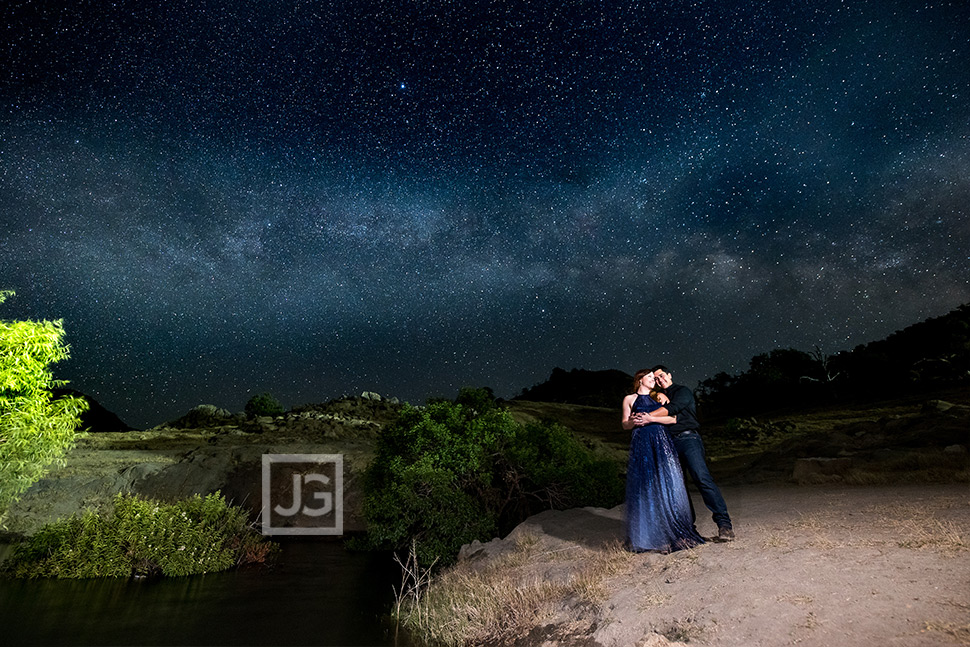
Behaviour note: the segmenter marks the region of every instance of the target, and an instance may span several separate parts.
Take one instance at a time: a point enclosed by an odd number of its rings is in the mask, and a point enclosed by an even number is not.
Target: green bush
[[[263,393],[251,397],[245,406],[245,413],[250,417],[262,417],[266,416],[273,417],[284,415],[285,411],[282,405],[275,397],[268,393]]]
[[[585,506],[612,507],[623,501],[624,487],[618,466],[613,460],[599,459],[581,444],[569,430],[557,423],[532,423],[521,429],[513,444],[507,448],[507,460],[521,472],[522,480],[520,491],[539,503],[540,509]],[[534,504],[525,506],[516,517],[521,518],[535,512]]]
[[[53,400],[50,390],[66,383],[54,380],[48,366],[68,357],[68,347],[63,343],[64,331],[62,321],[0,321],[0,520],[11,503],[43,475],[50,466],[63,463],[63,458],[74,445],[80,421],[79,416],[88,407],[84,399],[68,396]],[[9,291],[0,291],[0,304],[14,293]]]
[[[241,564],[264,562],[276,548],[251,528],[244,509],[229,505],[218,492],[204,497],[199,495],[171,504],[130,495],[116,495],[111,512],[103,515],[90,511],[48,524],[30,538],[15,546],[11,555],[2,565],[3,575],[19,578],[53,577],[62,578],[127,577],[134,575],[182,576],[225,570]]]
[[[420,409],[407,405],[395,422],[379,433],[376,456],[366,474],[363,512],[369,524],[365,547],[407,551],[414,543],[418,559],[427,565],[436,559],[440,565],[452,562],[461,546],[476,539],[484,541],[507,531],[528,516],[545,509],[592,505],[613,506],[622,501],[623,487],[616,464],[607,459],[597,459],[563,427],[544,422],[523,427],[485,391],[462,390],[459,402],[435,401]]]

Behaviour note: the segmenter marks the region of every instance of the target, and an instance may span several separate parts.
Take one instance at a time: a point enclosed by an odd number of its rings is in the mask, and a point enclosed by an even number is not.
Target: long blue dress
[[[634,552],[653,551],[667,553],[693,547],[705,542],[697,532],[692,519],[690,504],[676,448],[669,434],[661,423],[633,428],[626,484],[626,509],[627,547]],[[639,394],[633,404],[632,412],[650,412],[662,406],[647,395]]]

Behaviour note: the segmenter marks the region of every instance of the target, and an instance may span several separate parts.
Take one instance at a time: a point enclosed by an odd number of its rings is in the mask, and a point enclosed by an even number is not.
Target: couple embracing
[[[681,458],[698,488],[718,527],[718,540],[727,542],[735,537],[724,500],[708,469],[703,443],[699,435],[695,400],[690,388],[672,383],[671,374],[665,366],[659,365],[649,370],[644,369],[637,372],[634,379],[635,392],[625,397],[622,404],[622,427],[632,431],[627,478],[626,517],[628,549],[637,552],[670,552],[693,547],[705,542],[694,526],[695,517],[681,467]]]

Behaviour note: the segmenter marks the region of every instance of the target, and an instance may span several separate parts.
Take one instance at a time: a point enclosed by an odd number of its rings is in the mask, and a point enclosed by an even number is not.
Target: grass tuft
[[[624,549],[619,542],[598,550],[572,547],[568,550],[541,551],[537,538],[522,537],[516,541],[516,550],[493,561],[483,567],[460,563],[431,577],[410,559],[405,563],[406,581],[399,590],[395,614],[398,623],[413,635],[419,636],[429,644],[453,645],[476,644],[507,644],[539,627],[552,623],[564,607],[587,608],[601,604],[609,598],[609,578],[627,574],[642,561]]]

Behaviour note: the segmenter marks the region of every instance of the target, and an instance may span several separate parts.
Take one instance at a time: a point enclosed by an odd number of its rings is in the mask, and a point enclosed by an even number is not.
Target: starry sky
[[[269,391],[288,407],[370,390],[421,404],[429,396],[453,397],[461,386],[488,386],[505,398],[546,379],[553,367],[634,370],[663,361],[682,384],[745,370],[752,356],[777,348],[847,350],[970,301],[970,3],[836,0],[689,1],[335,0],[328,2],[257,0],[11,0],[0,11],[0,288],[17,291],[0,309],[2,319],[63,319],[72,356],[54,372],[140,429],[156,425],[204,402],[239,411],[253,394]]]

